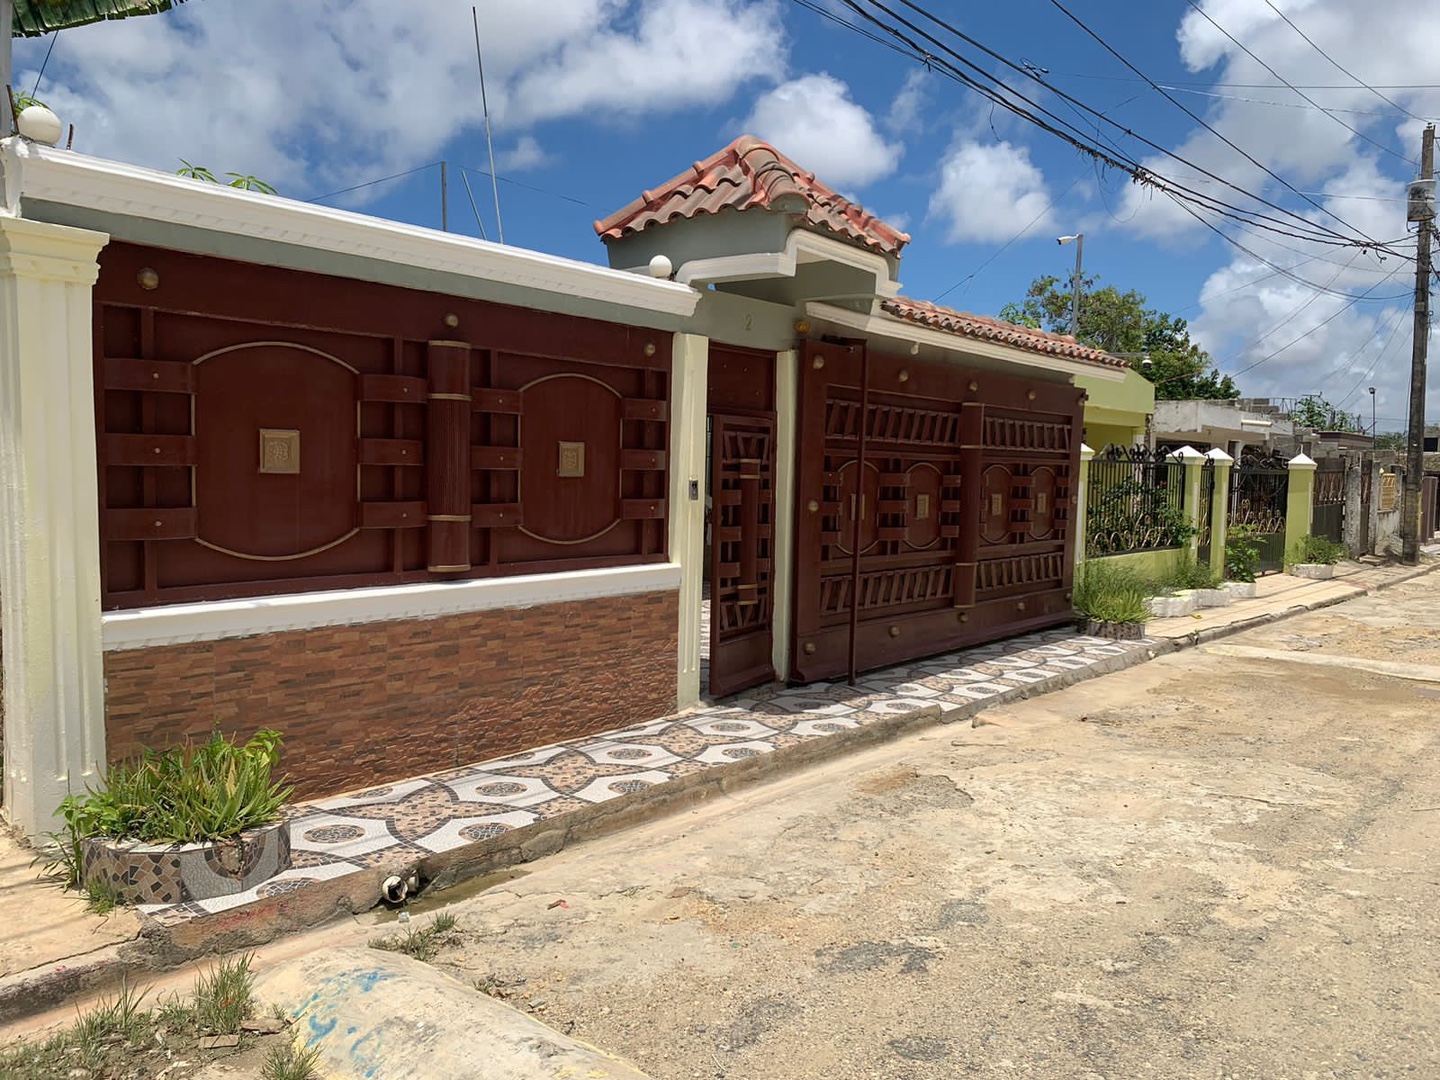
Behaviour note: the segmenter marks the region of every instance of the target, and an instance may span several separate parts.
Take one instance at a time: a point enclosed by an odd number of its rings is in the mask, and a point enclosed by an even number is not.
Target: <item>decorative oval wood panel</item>
[[[1050,537],[1055,528],[1055,503],[1057,488],[1057,481],[1055,471],[1048,467],[1039,467],[1032,473],[1031,482],[1032,507],[1030,514],[1030,534],[1035,539],[1044,539]]]
[[[940,512],[943,481],[943,473],[932,464],[923,463],[911,467],[907,472],[909,480],[908,491],[908,510],[906,522],[906,543],[911,547],[919,550],[931,547],[940,539]]]
[[[988,543],[1003,543],[1007,541],[1010,531],[1012,474],[1009,469],[1001,465],[992,465],[984,471],[982,479],[981,535]]]
[[[288,342],[260,341],[220,349],[195,359],[195,486],[198,542],[242,559],[276,561],[301,559],[340,544],[356,533],[358,512],[357,373],[337,356]],[[279,465],[292,471],[262,472],[261,429],[278,433],[274,452],[286,458]]]
[[[878,512],[880,481],[879,472],[873,464],[867,462],[862,491],[857,491],[856,476],[856,463],[853,459],[842,464],[837,474],[840,500],[840,536],[836,546],[842,553],[851,554],[854,535],[854,517],[858,513],[860,525],[859,541],[861,553],[873,548],[878,538],[877,516]]]
[[[618,391],[590,376],[563,374],[544,377],[522,388],[520,500],[525,508],[523,533],[551,544],[576,544],[597,538],[621,523],[620,473],[623,403]]]

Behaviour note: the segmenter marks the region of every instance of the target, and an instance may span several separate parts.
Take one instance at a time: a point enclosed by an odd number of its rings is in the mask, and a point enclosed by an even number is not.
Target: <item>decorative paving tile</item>
[[[293,867],[247,892],[212,900],[140,908],[163,925],[174,925],[373,867],[412,865],[426,857],[559,817],[675,779],[874,724],[924,707],[967,705],[1019,687],[1063,680],[1069,672],[1153,646],[1150,640],[1121,643],[1058,629],[866,674],[856,688],[837,682],[791,688],[775,685],[749,690],[742,696],[612,732],[321,800],[289,811]]]

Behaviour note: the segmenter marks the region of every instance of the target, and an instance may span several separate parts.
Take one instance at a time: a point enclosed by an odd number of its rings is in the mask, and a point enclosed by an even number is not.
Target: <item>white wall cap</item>
[[[1222,449],[1216,447],[1207,452],[1204,456],[1217,465],[1233,465],[1234,458]]]
[[[1187,444],[1167,455],[1172,458],[1186,463],[1203,461],[1206,456],[1195,448]]]
[[[517,608],[679,589],[680,565],[666,563],[448,582],[435,582],[171,605],[105,613],[102,617],[103,648],[115,651],[369,622],[435,618],[449,615],[506,608]]]
[[[1294,469],[1315,469],[1317,466],[1317,462],[1302,452],[1287,462],[1287,467]]]

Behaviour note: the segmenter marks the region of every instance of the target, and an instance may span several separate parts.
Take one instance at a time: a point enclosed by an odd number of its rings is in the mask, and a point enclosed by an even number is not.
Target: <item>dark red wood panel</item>
[[[497,575],[662,561],[666,556],[670,335],[650,330],[116,242],[103,252],[95,308],[95,378],[101,489],[103,603],[109,608],[461,576]],[[265,445],[276,461],[297,455],[298,468],[265,468]],[[145,290],[136,280],[141,267],[156,270],[160,286]]]
[[[797,480],[796,578],[791,677],[803,682],[834,678],[847,672],[853,614],[856,668],[865,670],[1065,621],[1069,616],[1073,536],[1069,532],[1070,478],[1076,473],[1081,396],[1075,388],[883,355],[864,356],[862,344],[811,343],[802,352]],[[859,461],[861,425],[865,435],[863,481]],[[858,529],[858,569],[853,553]]]

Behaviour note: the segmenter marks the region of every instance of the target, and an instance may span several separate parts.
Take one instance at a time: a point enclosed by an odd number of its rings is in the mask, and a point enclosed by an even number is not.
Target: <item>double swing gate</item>
[[[1071,509],[1078,459],[1082,396],[1074,387],[1041,383],[916,360],[872,354],[861,344],[808,342],[801,358],[796,505],[796,581],[792,644],[792,678],[800,682],[830,679],[1070,620],[1074,538]]]
[[[1289,471],[1284,461],[1277,457],[1247,457],[1238,462],[1232,473],[1228,524],[1230,530],[1242,525],[1252,530],[1259,544],[1260,571],[1264,573],[1279,572],[1284,568],[1284,540],[1288,493]]]

